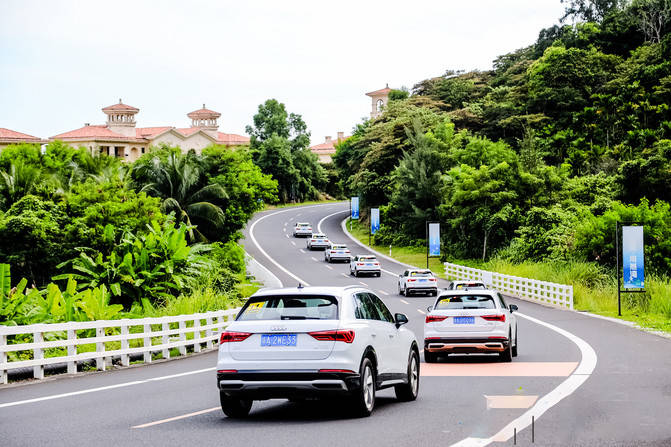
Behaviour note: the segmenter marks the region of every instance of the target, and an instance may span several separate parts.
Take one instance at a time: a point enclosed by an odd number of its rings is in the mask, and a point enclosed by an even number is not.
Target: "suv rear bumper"
[[[424,349],[429,352],[465,353],[484,352],[501,352],[508,348],[509,342],[508,338],[494,337],[453,338],[430,337],[424,340]]]
[[[358,373],[350,372],[289,371],[240,371],[236,372],[217,373],[217,385],[220,391],[228,395],[254,399],[290,398],[295,397],[313,397],[333,395],[348,395],[360,387],[360,378]]]
[[[434,285],[435,286],[410,286],[406,285],[406,290],[412,293],[413,292],[436,292],[438,291],[438,287]]]

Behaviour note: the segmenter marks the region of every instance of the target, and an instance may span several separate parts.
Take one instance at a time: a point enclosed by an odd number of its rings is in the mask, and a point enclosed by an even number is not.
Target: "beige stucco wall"
[[[155,146],[161,144],[166,144],[172,146],[179,146],[182,150],[184,152],[194,149],[197,154],[200,154],[204,148],[214,143],[210,138],[200,133],[195,133],[190,136],[185,138],[173,132],[168,132],[161,135],[158,138],[151,140],[150,145]]]

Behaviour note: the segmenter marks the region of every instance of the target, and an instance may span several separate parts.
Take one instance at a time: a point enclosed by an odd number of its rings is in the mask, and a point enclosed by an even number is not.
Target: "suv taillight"
[[[317,340],[322,341],[341,341],[347,343],[352,343],[355,337],[355,334],[354,330],[327,330],[323,331],[311,332],[308,334]]]
[[[425,323],[439,322],[444,320],[447,319],[447,316],[427,315],[425,319]]]
[[[243,341],[253,334],[250,333],[223,331],[220,336],[220,344],[230,342],[239,342]]]
[[[501,314],[503,315],[490,315],[480,316],[487,321],[492,321],[505,322],[505,314]]]

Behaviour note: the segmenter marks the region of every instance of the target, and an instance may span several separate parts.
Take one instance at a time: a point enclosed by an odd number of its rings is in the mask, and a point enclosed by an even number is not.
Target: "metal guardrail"
[[[573,286],[536,280],[467,267],[449,263],[445,263],[445,271],[448,279],[482,281],[487,285],[503,293],[523,299],[563,308],[573,309]]]
[[[62,364],[66,362],[68,374],[76,374],[78,362],[94,359],[98,370],[104,370],[111,365],[112,356],[120,356],[122,366],[130,366],[130,355],[143,354],[144,363],[151,363],[153,352],[161,352],[163,359],[170,358],[170,350],[177,347],[180,355],[187,355],[187,346],[192,346],[194,352],[201,352],[202,348],[211,349],[216,342],[220,331],[227,326],[240,309],[230,309],[196,314],[136,319],[102,320],[83,322],[71,322],[51,324],[38,324],[18,326],[0,326],[0,384],[6,384],[8,380],[8,371],[13,369],[33,367],[33,378],[44,379],[44,365]],[[8,361],[8,352],[21,352],[27,359]]]

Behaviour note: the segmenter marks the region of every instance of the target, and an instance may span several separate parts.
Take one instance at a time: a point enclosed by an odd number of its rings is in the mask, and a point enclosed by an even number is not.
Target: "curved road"
[[[419,399],[411,403],[396,403],[391,390],[382,391],[374,415],[365,419],[348,419],[347,409],[334,402],[289,403],[279,400],[256,402],[248,420],[225,419],[219,408],[214,369],[217,354],[210,352],[185,358],[109,372],[56,377],[37,383],[25,383],[0,387],[0,432],[3,446],[60,445],[181,445],[188,444],[237,446],[362,445],[513,445],[512,430],[517,427],[517,445],[531,445],[531,415],[536,418],[533,431],[537,445],[671,445],[671,424],[667,421],[671,408],[671,340],[604,320],[511,299],[520,308],[519,329],[520,351],[512,364],[501,364],[489,356],[451,357],[442,364],[423,365]],[[348,243],[356,254],[367,251],[349,241],[339,225],[350,210],[346,202],[275,210],[257,214],[245,234],[245,249],[287,286],[295,286],[299,281],[312,285],[345,285],[360,283],[374,290],[394,312],[406,313],[410,320],[409,327],[421,338],[424,313],[433,299],[422,297],[407,298],[397,295],[396,276],[405,267],[382,259],[384,272],[381,278],[350,278],[346,264],[325,264],[322,252],[306,252],[304,240],[291,238],[291,227],[294,221],[307,221],[317,225],[334,241]]]

